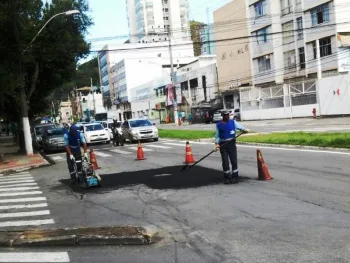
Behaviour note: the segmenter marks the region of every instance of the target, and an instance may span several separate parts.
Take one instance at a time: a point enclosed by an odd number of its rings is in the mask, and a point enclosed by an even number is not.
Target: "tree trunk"
[[[38,78],[39,72],[39,63],[37,62],[35,62],[35,70],[32,78],[30,90],[27,97],[28,101],[29,101],[31,97],[34,92],[36,87],[36,83]]]

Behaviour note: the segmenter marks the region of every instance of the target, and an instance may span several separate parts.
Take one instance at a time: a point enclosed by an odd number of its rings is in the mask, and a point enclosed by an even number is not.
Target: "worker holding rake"
[[[249,132],[245,128],[236,121],[229,118],[229,111],[225,110],[222,113],[222,121],[219,121],[216,126],[216,136],[215,134],[216,151],[220,150],[222,160],[222,164],[224,175],[224,184],[237,183],[238,181],[238,168],[237,159],[236,136],[236,130],[239,130],[245,133]],[[231,162],[232,170],[231,172],[230,166],[229,160]]]

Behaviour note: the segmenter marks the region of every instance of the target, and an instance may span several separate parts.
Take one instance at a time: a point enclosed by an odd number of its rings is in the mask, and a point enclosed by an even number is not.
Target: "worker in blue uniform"
[[[87,152],[87,145],[83,134],[79,131],[78,130],[77,126],[73,124],[70,128],[69,132],[67,132],[64,136],[64,140],[66,148],[66,152],[68,168],[71,176],[72,183],[75,183],[77,179],[76,171],[74,169],[73,162],[76,161],[78,171],[79,170],[81,170],[82,163],[81,144],[83,144],[84,152],[84,158],[88,159]]]
[[[244,132],[249,132],[245,128],[236,121],[229,118],[229,111],[224,110],[222,113],[222,121],[219,121],[216,126],[216,136],[215,134],[216,151],[220,150],[222,161],[222,165],[224,174],[225,184],[234,183],[238,183],[238,170],[237,157],[236,138],[235,140],[236,134],[236,130],[240,130]],[[232,172],[230,169],[230,165],[229,161],[231,162]]]

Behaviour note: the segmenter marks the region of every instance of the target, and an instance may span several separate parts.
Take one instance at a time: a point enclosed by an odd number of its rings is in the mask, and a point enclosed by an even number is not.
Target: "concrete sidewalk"
[[[50,164],[39,154],[35,154],[32,156],[27,156],[23,154],[19,154],[19,145],[14,144],[12,136],[0,136],[0,173],[17,172],[48,165]]]

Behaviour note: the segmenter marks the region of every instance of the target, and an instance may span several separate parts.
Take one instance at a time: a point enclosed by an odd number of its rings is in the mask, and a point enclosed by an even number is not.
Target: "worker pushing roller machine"
[[[222,121],[219,121],[216,126],[216,136],[215,134],[216,151],[220,150],[222,160],[222,164],[224,175],[224,184],[234,183],[238,183],[238,168],[237,159],[236,136],[236,130],[239,130],[245,133],[247,133],[249,130],[246,129],[236,121],[229,118],[229,111],[224,110],[222,113]],[[231,161],[232,172],[230,168],[230,163]]]

